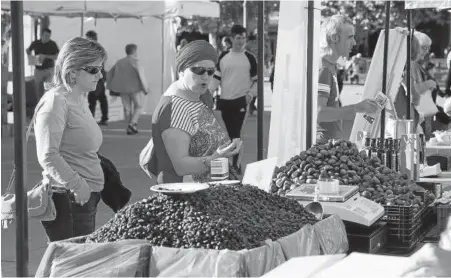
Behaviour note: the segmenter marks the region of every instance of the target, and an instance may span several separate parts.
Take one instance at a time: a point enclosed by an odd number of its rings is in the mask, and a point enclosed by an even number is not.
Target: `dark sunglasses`
[[[81,68],[81,70],[83,70],[88,73],[93,75],[96,74],[102,70],[102,67],[86,66],[88,67]]]
[[[214,74],[215,70],[215,68],[196,67],[191,67],[190,70],[194,73],[198,75],[202,75],[205,74],[206,71],[208,75],[211,76]]]

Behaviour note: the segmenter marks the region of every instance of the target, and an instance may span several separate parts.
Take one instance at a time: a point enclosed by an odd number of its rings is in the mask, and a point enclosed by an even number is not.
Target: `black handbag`
[[[98,154],[101,164],[102,169],[104,173],[105,184],[103,189],[100,193],[102,201],[114,211],[115,213],[124,207],[128,203],[130,199],[132,194],[130,190],[123,186],[120,175],[115,166],[110,160],[99,154]]]

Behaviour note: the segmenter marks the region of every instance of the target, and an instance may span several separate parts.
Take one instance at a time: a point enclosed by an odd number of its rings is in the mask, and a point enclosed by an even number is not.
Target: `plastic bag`
[[[321,221],[316,223],[313,227],[320,244],[323,255],[344,253],[348,251],[349,247],[346,231],[343,221],[336,215],[331,215],[331,216]]]
[[[45,253],[37,271],[34,277],[134,277],[149,277],[149,265],[152,248],[150,244],[143,240],[124,240],[119,242],[85,244],[62,242],[54,242],[50,244]]]
[[[236,251],[226,250],[198,249],[191,248],[189,249],[181,249],[165,247],[154,247],[153,250],[150,265],[150,277],[243,277],[244,271],[242,255]]]
[[[297,257],[303,256],[307,256],[320,255],[321,251],[320,246],[318,239],[315,235],[313,226],[309,225],[306,225],[299,231],[277,240],[281,245],[283,252],[285,256],[286,260]]]
[[[280,265],[286,261],[281,245],[276,241],[267,240],[266,245],[260,247],[248,250],[238,251],[244,255],[245,277],[259,277]]]

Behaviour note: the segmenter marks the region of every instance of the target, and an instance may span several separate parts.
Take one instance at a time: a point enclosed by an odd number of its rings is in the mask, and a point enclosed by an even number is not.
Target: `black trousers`
[[[108,119],[108,103],[105,91],[105,85],[103,80],[102,80],[97,83],[97,85],[96,90],[88,93],[88,98],[89,108],[93,116],[95,116],[96,105],[98,100],[100,103],[101,113],[102,115],[101,120],[103,121],[107,121]]]
[[[226,127],[230,139],[241,138],[241,131],[247,111],[246,97],[245,96],[239,98],[230,100],[220,99],[218,101],[219,105],[219,109],[221,112],[222,117]],[[239,154],[233,157],[233,165],[237,166],[238,162]]]

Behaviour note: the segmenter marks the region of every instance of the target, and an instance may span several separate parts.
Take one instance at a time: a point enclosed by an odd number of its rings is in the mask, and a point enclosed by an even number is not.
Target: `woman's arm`
[[[165,147],[173,165],[176,173],[180,176],[190,175],[204,172],[208,169],[206,165],[210,165],[211,161],[219,157],[219,155],[215,152],[212,156],[202,157],[193,157],[189,156],[189,148],[191,139],[190,135],[186,132],[176,128],[170,128],[162,132],[162,139],[164,143]]]
[[[53,107],[49,110],[46,104],[37,113],[35,124],[35,134],[38,160],[41,166],[54,180],[71,190],[78,188],[84,185],[88,186],[86,182],[78,173],[73,170],[61,156],[59,152],[59,148],[66,123],[66,119],[67,107],[62,105],[54,100],[53,101],[49,101]]]

